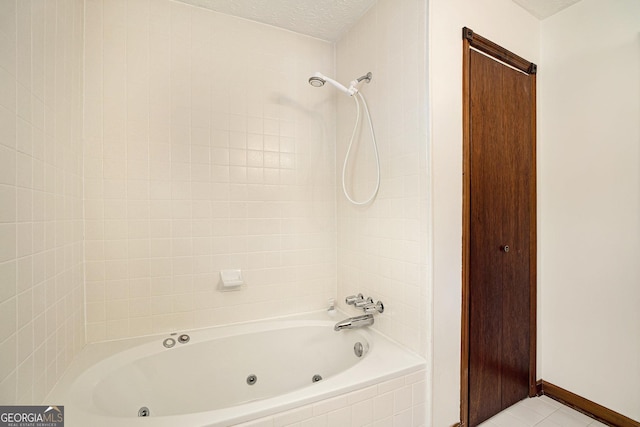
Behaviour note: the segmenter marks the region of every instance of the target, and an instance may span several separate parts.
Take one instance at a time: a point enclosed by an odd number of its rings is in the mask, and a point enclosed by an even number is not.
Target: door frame
[[[530,182],[530,259],[530,314],[529,383],[529,397],[537,395],[536,353],[537,281],[536,209],[536,79],[537,65],[530,62],[475,33],[465,26],[462,30],[463,46],[463,181],[462,256],[462,299],[461,364],[460,427],[467,427],[469,415],[469,333],[470,311],[469,288],[471,206],[471,177],[470,173],[471,163],[470,150],[471,146],[470,133],[471,118],[470,89],[471,80],[470,53],[473,49],[531,76],[532,102],[532,160]]]

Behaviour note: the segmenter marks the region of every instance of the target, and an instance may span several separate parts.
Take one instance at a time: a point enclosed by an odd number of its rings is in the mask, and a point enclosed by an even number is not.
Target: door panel
[[[470,300],[470,366],[469,375],[470,397],[470,420],[484,420],[501,409],[500,393],[495,393],[502,388],[501,374],[502,320],[502,258],[495,236],[502,241],[503,211],[498,207],[503,204],[504,194],[503,184],[498,172],[502,164],[501,121],[502,121],[500,104],[502,99],[500,64],[495,61],[488,60],[482,55],[472,52],[472,65],[471,104],[472,108],[471,143],[471,215]]]
[[[503,337],[510,337],[503,340],[503,367],[502,406],[506,408],[526,397],[528,393],[529,369],[529,312],[530,302],[529,265],[530,189],[529,185],[531,162],[531,94],[529,76],[502,65],[503,71],[503,115],[505,122],[503,128],[505,161],[509,172],[503,176],[506,182],[507,196],[505,201],[508,214],[504,226],[510,250],[503,258],[507,264],[503,270]]]
[[[469,300],[469,425],[475,426],[528,395],[529,388],[530,314],[530,276],[529,271],[530,249],[530,176],[532,164],[531,101],[531,84],[528,76],[475,51],[470,51],[470,153]]]

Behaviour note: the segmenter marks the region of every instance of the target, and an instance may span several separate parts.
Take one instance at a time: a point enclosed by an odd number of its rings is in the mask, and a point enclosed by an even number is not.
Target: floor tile
[[[525,399],[519,403],[521,404],[515,406],[523,406],[528,408],[534,411],[539,414],[545,418],[555,411],[559,409],[561,405],[557,402],[551,399],[547,398],[549,401],[542,398],[538,398]]]
[[[588,425],[594,422],[595,420],[586,415],[582,413],[565,406],[564,406],[560,408],[559,412],[565,413],[566,414],[577,421],[582,423],[586,423]]]
[[[527,402],[532,399],[527,399],[507,409],[506,412],[519,419],[527,423],[527,425],[534,426],[542,421],[558,409],[552,408],[551,410],[544,414],[539,413],[529,406],[531,404]]]
[[[587,427],[593,420],[590,419],[586,421],[563,411],[559,410],[549,416],[548,419],[564,427]]]
[[[530,427],[534,425],[524,421],[512,415],[507,411],[503,411],[490,419],[489,421],[493,424],[499,427]],[[481,424],[481,426],[484,427],[486,423]]]
[[[540,396],[532,399],[528,399],[528,400],[539,401],[543,402],[552,406],[559,409],[559,408],[563,407],[563,405],[557,401],[547,396]]]
[[[548,418],[546,418],[541,422],[535,425],[535,427],[562,427],[562,425],[556,423]]]
[[[563,405],[556,401],[545,396],[534,398],[526,399],[503,411],[478,427],[605,427],[607,426],[581,413]]]

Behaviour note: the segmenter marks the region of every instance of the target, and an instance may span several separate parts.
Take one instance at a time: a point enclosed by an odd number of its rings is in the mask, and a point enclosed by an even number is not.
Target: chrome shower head
[[[327,81],[322,78],[314,75],[308,79],[309,84],[315,87],[322,87],[326,82]]]

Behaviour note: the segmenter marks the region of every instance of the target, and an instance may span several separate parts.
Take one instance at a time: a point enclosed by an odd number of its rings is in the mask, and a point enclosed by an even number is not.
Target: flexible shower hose
[[[356,119],[351,137],[345,157],[342,173],[342,186],[344,194],[348,201],[353,204],[359,206],[366,205],[372,202],[378,193],[380,186],[380,163],[376,139],[368,106],[364,97],[360,92],[356,92],[352,97],[354,99],[356,106]],[[359,202],[353,199],[349,194],[346,187],[345,178],[347,165],[359,123],[360,117],[360,104],[358,100],[358,96],[362,101],[368,120],[376,162],[376,186],[370,197],[364,201]]]

